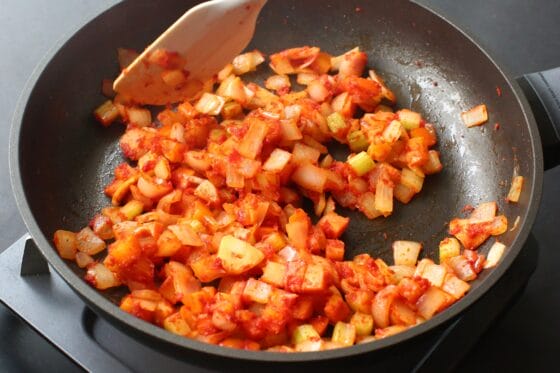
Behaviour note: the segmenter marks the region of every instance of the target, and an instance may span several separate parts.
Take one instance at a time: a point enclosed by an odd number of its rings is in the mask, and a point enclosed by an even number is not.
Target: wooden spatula
[[[161,35],[121,73],[114,83],[114,90],[128,100],[141,104],[161,105],[177,102],[188,98],[201,89],[203,83],[212,77],[247,46],[253,36],[257,16],[267,0],[213,0],[197,5],[189,10]]]

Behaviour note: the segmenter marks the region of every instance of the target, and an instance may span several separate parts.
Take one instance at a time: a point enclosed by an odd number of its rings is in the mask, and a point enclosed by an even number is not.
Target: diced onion
[[[314,80],[308,84],[307,89],[310,98],[317,102],[323,102],[329,97],[330,93],[329,91],[322,82],[318,80]]]
[[[389,317],[391,305],[397,295],[397,291],[395,285],[389,285],[376,294],[372,302],[372,314],[376,328],[384,328],[390,326],[390,321]]]
[[[506,247],[503,243],[496,241],[491,247],[489,251],[485,262],[483,268],[487,269],[496,266],[500,260],[506,248]]]
[[[195,109],[201,113],[205,114],[214,115],[218,115],[221,111],[225,103],[225,99],[223,97],[209,93],[205,92],[196,104]]]
[[[221,261],[223,268],[229,273],[234,275],[243,273],[259,264],[264,258],[264,254],[255,247],[244,241],[228,235],[222,238],[218,251],[217,256]]]
[[[91,264],[88,268],[86,276],[86,280],[92,284],[96,288],[102,290],[121,285],[120,282],[113,272],[112,272],[104,265],[100,263],[94,263],[96,264]]]
[[[187,79],[187,75],[185,74],[184,70],[180,69],[175,69],[171,70],[166,70],[161,73],[161,77],[165,84],[171,87],[176,88],[180,87],[185,83]]]
[[[446,274],[445,280],[443,284],[442,289],[443,290],[457,299],[461,298],[470,288],[469,283],[460,279],[452,274]]]
[[[322,193],[324,189],[327,179],[327,173],[322,169],[318,167],[308,163],[306,163],[298,167],[292,175],[292,180],[297,184],[301,186],[306,189],[316,192]]]
[[[139,127],[144,127],[148,126],[152,123],[151,112],[147,109],[135,107],[126,108],[126,120],[130,123]]]
[[[75,258],[77,264],[80,268],[84,268],[88,266],[90,264],[94,262],[94,259],[90,256],[89,255],[82,252],[77,252]]]
[[[402,265],[411,266],[415,266],[418,259],[418,256],[422,248],[422,244],[418,242],[410,241],[395,241],[392,246],[393,248],[394,264],[398,266]]]
[[[511,186],[506,199],[509,202],[513,202],[515,203],[519,201],[519,199],[522,189],[524,181],[524,177],[522,176],[515,176],[512,181]]]
[[[396,120],[392,120],[389,124],[385,129],[382,136],[383,136],[384,141],[388,143],[393,143],[397,141],[401,136],[403,127],[400,121]]]
[[[421,277],[422,277],[429,281],[433,286],[442,287],[445,277],[447,273],[445,267],[435,264],[428,264],[425,268]]]
[[[264,54],[256,50],[242,54],[235,57],[232,63],[233,67],[233,73],[236,75],[241,75],[250,71],[254,71],[258,65],[265,61]]]
[[[107,100],[94,111],[94,115],[97,120],[104,126],[109,126],[113,122],[119,117],[120,113],[118,109],[111,100]]]
[[[437,313],[443,309],[448,301],[448,297],[445,292],[437,287],[431,286],[425,294],[421,296],[417,303],[418,313],[425,319],[430,319]]]
[[[313,72],[305,72],[303,73],[299,73],[296,80],[298,84],[303,85],[307,85],[314,81],[314,80],[318,79],[319,75]]]
[[[343,346],[351,346],[355,343],[356,335],[356,327],[352,324],[341,322],[337,322],[334,328],[332,336],[332,342],[338,343]]]
[[[447,237],[440,242],[439,247],[439,259],[441,264],[448,259],[460,255],[460,243],[456,238],[452,237]]]
[[[222,97],[229,98],[243,104],[247,102],[249,98],[247,95],[247,90],[240,78],[232,75],[222,81],[216,92],[217,95]]]
[[[288,76],[284,75],[272,75],[267,79],[265,83],[265,87],[268,89],[277,91],[284,90],[288,90],[291,86],[291,84]]]
[[[62,230],[57,230],[54,235],[54,244],[58,251],[60,256],[65,259],[73,260],[76,258],[77,250],[77,241],[76,234],[73,232]]]
[[[393,188],[386,183],[381,177],[377,183],[376,189],[375,208],[381,212],[386,216],[393,211]]]
[[[194,230],[187,224],[179,224],[173,225],[168,226],[168,229],[175,234],[176,237],[180,240],[183,245],[192,246],[203,246],[204,244],[203,242]]]
[[[290,153],[281,149],[277,148],[271,153],[269,157],[263,165],[263,170],[267,171],[276,172],[281,172],[285,167],[293,156]]]
[[[138,178],[138,183],[137,185],[140,192],[145,196],[152,199],[157,199],[163,196],[168,193],[172,190],[172,185],[167,181],[157,178],[153,179],[146,176],[142,176]]]
[[[308,163],[317,164],[319,158],[321,154],[320,151],[314,148],[298,142],[295,145],[292,151],[292,162],[295,164],[299,164]]]
[[[464,123],[467,127],[471,127],[481,125],[488,121],[488,117],[486,105],[481,104],[465,112],[461,113],[461,117]]]
[[[81,231],[77,233],[76,237],[77,243],[77,250],[85,253],[89,255],[94,255],[99,253],[104,250],[106,246],[105,242],[94,233],[89,227],[84,227]]]

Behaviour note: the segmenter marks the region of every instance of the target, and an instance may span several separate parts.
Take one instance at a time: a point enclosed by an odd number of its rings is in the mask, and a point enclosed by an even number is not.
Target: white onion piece
[[[104,250],[106,246],[105,242],[100,238],[88,227],[81,229],[76,236],[77,244],[77,250],[83,252],[89,255],[94,255]]]
[[[88,266],[90,264],[94,262],[93,258],[87,254],[86,254],[82,252],[77,252],[76,255],[75,259],[77,264],[80,268],[84,268]]]
[[[86,280],[98,289],[102,290],[113,287],[119,286],[120,282],[113,272],[112,272],[104,265],[100,263],[96,263],[89,266],[86,274]]]
[[[503,243],[496,241],[491,247],[489,251],[485,262],[483,268],[486,269],[491,268],[497,265],[503,255],[504,251],[505,251],[506,247]]]

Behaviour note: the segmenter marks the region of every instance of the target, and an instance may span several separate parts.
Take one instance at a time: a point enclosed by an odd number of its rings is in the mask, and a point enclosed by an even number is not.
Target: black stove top
[[[63,0],[1,0],[0,22],[3,26],[0,42],[4,47],[0,68],[4,73],[0,82],[0,112],[4,113],[1,125],[0,167],[0,223],[3,228],[0,234],[0,251],[9,247],[0,257],[0,298],[10,295],[21,309],[27,307],[27,319],[35,318],[35,328],[53,330],[48,342],[0,304],[0,371],[71,371],[81,369],[65,355],[72,355],[87,369],[97,371],[118,371],[118,368],[140,370],[208,368],[208,364],[192,362],[190,366],[174,357],[162,355],[146,348],[98,318],[88,310],[55,274],[35,274],[21,278],[19,274],[25,239],[9,246],[26,232],[11,196],[7,165],[7,148],[10,116],[18,96],[28,76],[41,57],[56,40],[118,1],[115,0],[81,1]],[[560,218],[560,166],[545,173],[543,202],[533,231],[534,241],[530,241],[516,262],[516,276],[506,275],[494,289],[454,324],[415,341],[413,346],[403,346],[386,354],[385,359],[342,361],[337,368],[344,367],[407,371],[420,367],[427,371],[445,371],[464,356],[457,370],[462,371],[542,371],[556,364],[557,347],[560,342],[560,297],[556,296],[560,280],[560,252],[557,248],[560,235],[555,227]],[[445,15],[478,39],[501,64],[517,75],[560,65],[560,7],[557,0],[474,0],[463,2],[440,0],[419,0]],[[519,295],[536,259],[537,245],[539,249],[539,263],[524,293]],[[41,273],[41,263],[25,260],[27,273]],[[481,333],[492,324],[491,328],[481,339]],[[235,366],[229,365],[216,370],[227,370]],[[329,370],[337,367],[329,363]]]

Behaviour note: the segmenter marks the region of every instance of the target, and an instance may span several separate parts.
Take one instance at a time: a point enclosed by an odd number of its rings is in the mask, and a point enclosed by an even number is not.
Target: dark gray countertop
[[[558,242],[560,238],[556,225],[560,218],[560,166],[546,172],[543,201],[534,231],[541,248],[539,266],[522,298],[483,339],[464,364],[462,370],[481,369],[485,370],[541,371],[556,364],[556,349],[560,342],[560,297],[557,291],[560,281]],[[8,136],[11,117],[19,95],[34,67],[55,41],[71,33],[88,20],[118,1],[112,0],[0,0],[0,44],[4,49],[0,63],[0,114],[0,160],[0,251],[7,247],[26,231],[13,200],[8,173]],[[428,5],[443,14],[477,39],[495,59],[515,76],[560,65],[560,5],[557,0],[473,0],[467,1],[423,0],[419,3]],[[53,370],[64,371],[72,366],[66,359],[0,306],[0,370],[20,371],[25,370]]]

